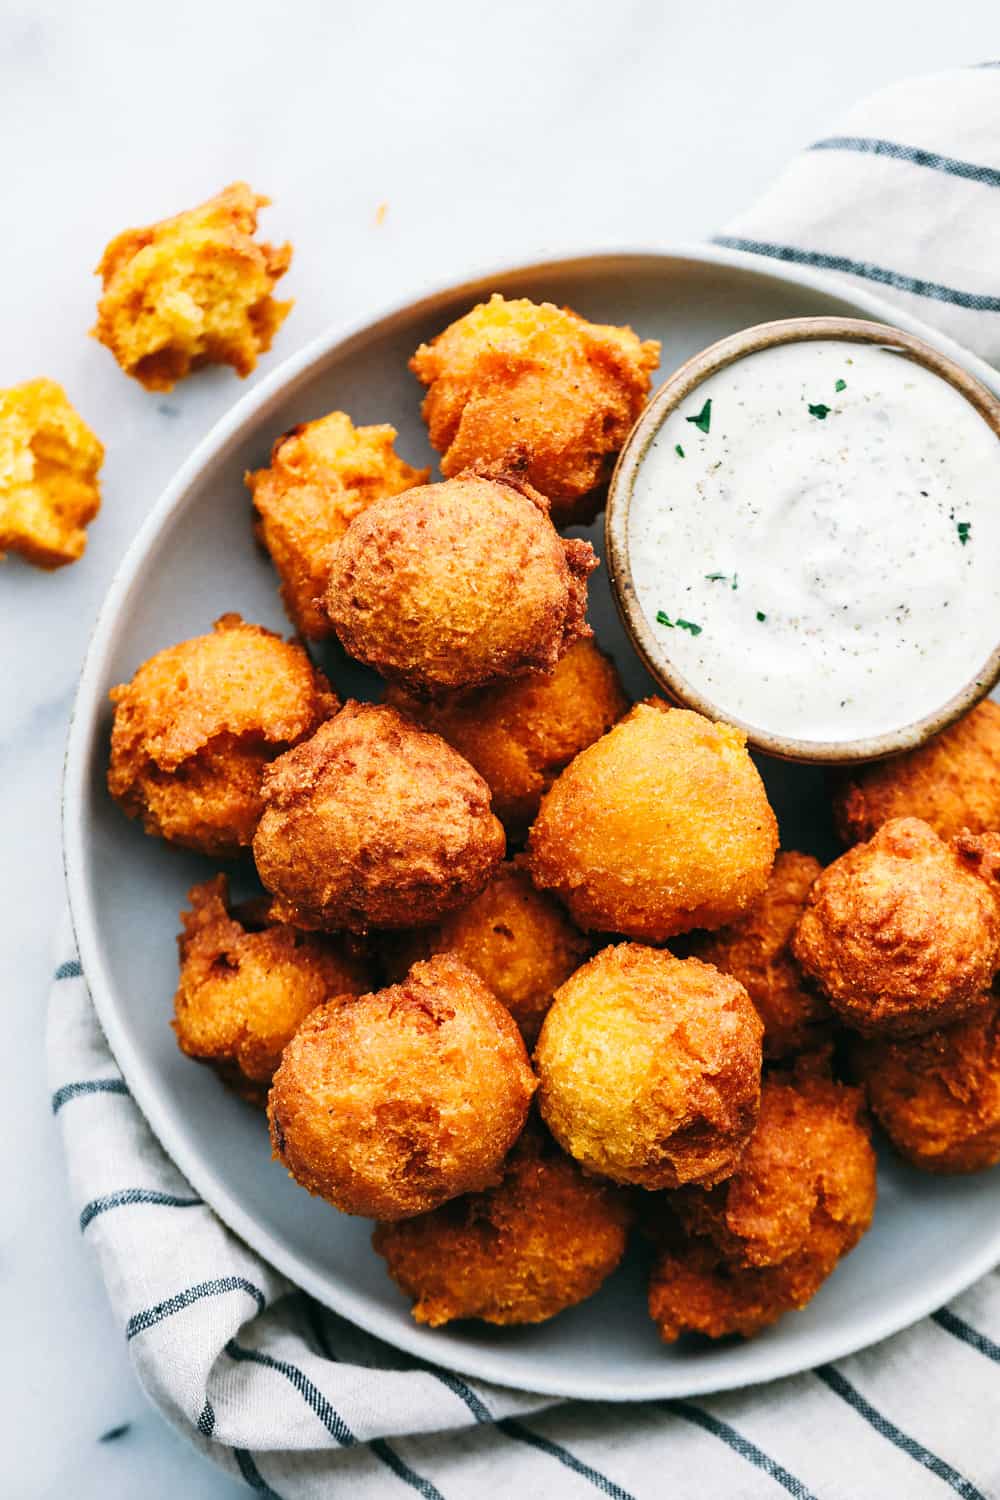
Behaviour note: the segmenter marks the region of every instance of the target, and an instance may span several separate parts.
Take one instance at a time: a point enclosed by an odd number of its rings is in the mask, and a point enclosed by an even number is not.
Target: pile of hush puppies
[[[268,1116],[273,1153],[299,1184],[344,1212],[377,1219],[373,1243],[421,1322],[539,1323],[593,1294],[618,1264],[634,1227],[652,1248],[648,1309],[662,1337],[752,1335],[808,1301],[871,1224],[877,1187],[870,1114],[909,1163],[936,1172],[984,1169],[1000,1157],[1000,707],[986,701],[921,749],[847,775],[833,787],[835,817],[848,851],[825,870],[809,855],[779,848],[778,825],[740,731],[654,699],[632,705],[585,620],[593,548],[557,529],[594,518],[617,454],[648,396],[660,346],[551,305],[493,295],[413,353],[430,441],[442,457],[440,482],[397,455],[391,426],[358,427],[338,410],[277,438],[267,467],[247,475],[259,539],[274,561],[294,640],[223,613],[210,633],[164,648],[115,691],[108,784],[113,798],[152,835],[224,861],[251,850],[262,894],[238,904],[224,872],[193,888],[183,915],[174,1026],[179,1046]],[[137,377],[160,387],[228,346],[148,343],[170,275],[170,236],[188,239],[183,216],[128,237],[158,254],[134,330],[125,296],[107,310],[116,354]],[[328,639],[383,678],[382,703],[341,702],[313,656]],[[233,305],[240,278],[187,280],[189,297]],[[277,323],[274,311],[257,319],[264,339]]]

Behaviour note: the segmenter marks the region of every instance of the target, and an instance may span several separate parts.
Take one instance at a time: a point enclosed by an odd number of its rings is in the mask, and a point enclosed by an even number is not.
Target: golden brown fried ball
[[[575,971],[590,951],[590,942],[570,923],[561,906],[535,889],[526,873],[512,862],[502,865],[485,889],[471,903],[446,917],[438,927],[407,934],[386,953],[391,966],[390,977],[401,978],[413,962],[441,952],[452,953],[478,974],[514,1017],[528,1046],[533,1045],[555,990]]]
[[[695,928],[714,928],[734,921],[765,890],[777,846],[777,825],[762,783],[739,730],[653,699],[635,706],[614,728],[574,759],[545,796],[529,837],[528,862],[535,884],[558,893],[581,928],[618,933],[655,943]]]
[[[559,989],[543,1024],[535,1055],[541,1114],[561,1147],[592,1172],[649,1189],[719,1181],[733,1172],[757,1121],[761,1082],[763,1025],[741,984],[696,959],[680,960],[667,952],[629,943],[603,949]]]
[[[351,702],[333,719],[268,769],[263,788],[265,809],[252,844],[261,881],[274,894],[273,917],[297,927],[363,931],[370,927],[405,928],[431,924],[480,893],[504,856],[503,828],[491,813],[488,787],[470,765],[439,737],[422,730],[390,708]]]
[[[501,1325],[540,1323],[592,1296],[620,1262],[625,1249],[630,1216],[628,1197],[620,1190],[585,1175],[575,1163],[555,1148],[541,1130],[528,1126],[504,1164],[502,1182],[486,1191],[454,1199],[432,1212],[392,1224],[377,1225],[372,1244],[386,1260],[390,1276],[414,1302],[413,1316],[417,1322],[437,1328],[455,1319],[474,1318]]]
[[[592,634],[585,622],[588,574],[599,565],[589,542],[562,540],[551,524],[544,499],[514,478],[468,472],[448,482],[420,487],[376,502],[353,522],[333,558],[324,604],[338,636],[351,655],[421,695],[478,687],[498,679],[551,670],[573,641]]]
[[[103,446],[72,406],[61,386],[51,380],[40,378],[0,391],[0,560],[8,549],[47,571],[75,562],[86,548],[85,526],[96,517],[101,503],[98,475],[104,456]]]
[[[258,517],[259,534],[281,577],[281,594],[290,619],[304,636],[318,641],[333,632],[322,603],[334,551],[353,519],[376,500],[425,483],[430,471],[408,466],[394,451],[395,429],[388,425],[355,427],[346,413],[335,411],[322,418],[296,427],[273,443],[270,466],[245,475]]]
[[[876,1163],[863,1113],[861,1091],[813,1075],[783,1080],[777,1075],[763,1084],[759,1124],[733,1177],[711,1189],[687,1188],[650,1202],[650,1215],[660,1247],[651,1276],[648,1307],[663,1339],[670,1343],[686,1330],[717,1338],[735,1334],[751,1337],[790,1310],[803,1307],[870,1226],[876,1198]]]
[[[822,870],[818,861],[809,855],[787,850],[778,854],[766,890],[736,922],[713,933],[697,935],[690,945],[691,953],[736,978],[745,987],[764,1024],[764,1057],[775,1060],[822,1045],[830,1034],[832,1017],[824,1000],[806,986],[789,948],[792,933],[805,905],[809,889]]]
[[[256,242],[257,212],[271,200],[255,193],[245,182],[235,182],[198,207],[140,229],[125,230],[108,244],[96,272],[104,283],[93,335],[111,350],[122,369],[150,390],[167,391],[193,370],[209,363],[225,363],[245,377],[255,368],[259,352],[266,352],[293,303],[275,301],[270,292],[287,270],[293,253],[290,243],[279,247]]]
[[[492,1186],[501,1180],[503,1159],[523,1129],[535,1083],[521,1037],[510,1015],[476,975],[449,954],[416,965],[402,984],[358,998],[344,995],[313,1011],[287,1046],[272,1085],[268,1109],[274,1153],[301,1185],[348,1213],[393,1220],[428,1211],[455,1196]]]
[[[390,687],[385,700],[441,735],[474,765],[490,786],[494,811],[512,833],[521,834],[537,813],[540,799],[561,770],[581,751],[598,739],[625,713],[628,706],[614,663],[589,639],[574,642],[549,674],[525,677],[427,703],[397,687]]]
[[[1000,998],[994,996],[976,1013],[952,1026],[907,1039],[858,1039],[853,1056],[858,1076],[867,1089],[869,1106],[898,1152],[915,1166],[935,1173],[964,1173],[984,1169],[1000,1161]]]
[[[792,952],[806,974],[819,985],[842,1020],[856,1030],[875,1035],[911,1036],[945,1025],[979,1007],[1000,963],[1000,835],[963,835],[948,845],[918,818],[891,820],[866,844],[856,846],[827,868],[813,886],[793,937]]]
[[[951,726],[914,751],[853,770],[839,783],[833,804],[837,830],[847,845],[870,838],[884,822],[901,817],[919,817],[943,837],[951,837],[965,830],[976,833],[1000,830],[1000,703],[984,700]]]
[[[315,671],[303,649],[260,626],[245,623],[238,614],[223,615],[210,633],[165,649],[146,661],[128,684],[118,686],[109,693],[115,708],[108,787],[129,817],[141,816],[146,832],[210,855],[229,856],[250,843],[263,808],[261,784],[268,763],[311,733],[340,706],[323,675]]]
[[[339,937],[306,934],[270,922],[244,909],[228,910],[228,877],[220,874],[189,891],[191,910],[181,913],[183,931],[179,937],[180,971],[173,1026],[182,1052],[213,1065],[225,1081],[253,1103],[264,1105],[269,1084],[285,1047],[306,1016],[317,1006],[343,993],[360,994],[369,988],[371,976],[356,941]]]
[[[631,328],[591,324],[569,309],[496,295],[476,307],[415,353],[409,366],[428,389],[422,409],[433,446],[442,453],[441,470],[447,477],[477,463],[527,461],[527,479],[551,500],[553,519],[560,525],[591,518],[599,506],[617,454],[644,405],[661,349],[657,341],[641,342]]]

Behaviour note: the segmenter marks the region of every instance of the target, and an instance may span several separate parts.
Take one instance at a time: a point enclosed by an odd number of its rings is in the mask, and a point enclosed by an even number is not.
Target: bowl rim
[[[820,340],[858,342],[880,346],[922,365],[954,388],[974,407],[1000,441],[1000,402],[987,385],[943,349],[892,324],[836,315],[782,319],[758,324],[718,340],[689,358],[659,386],[633,427],[619,455],[610,483],[605,514],[606,557],[614,602],[631,643],[652,676],[674,703],[740,729],[753,747],[769,755],[794,762],[845,765],[881,759],[919,747],[985,698],[1000,679],[1000,640],[981,667],[942,704],[920,718],[876,735],[830,740],[801,739],[768,731],[766,727],[723,709],[710,696],[693,686],[673,659],[667,645],[656,636],[640,602],[632,574],[629,526],[635,485],[649,449],[666,419],[711,376],[740,360],[782,345]]]
[[[255,1219],[207,1158],[175,1134],[157,1074],[132,1045],[119,1017],[111,974],[105,964],[87,872],[88,772],[104,705],[101,689],[106,660],[114,645],[119,618],[132,593],[150,547],[206,467],[248,426],[351,342],[390,327],[396,318],[425,312],[464,293],[482,296],[485,284],[508,277],[567,273],[577,267],[596,272],[603,263],[620,274],[623,262],[688,262],[744,272],[848,301],[878,316],[890,315],[920,333],[930,333],[918,319],[894,309],[872,293],[844,285],[827,274],[719,246],[682,242],[649,246],[599,245],[590,250],[528,262],[485,263],[462,280],[425,285],[359,318],[335,324],[297,350],[236,401],[199,442],[154,503],[115,570],[91,632],[68,729],[61,803],[64,869],[72,926],[84,975],[104,1034],[135,1102],[162,1149],[225,1226],[278,1271],[322,1303],[354,1323],[358,1321],[354,1294],[314,1271],[307,1262]],[[375,1311],[363,1322],[366,1330],[396,1348],[478,1379],[554,1397],[630,1401],[718,1392],[802,1372],[802,1356],[781,1345],[755,1344],[754,1372],[722,1379],[694,1363],[663,1367],[662,1373],[621,1389],[612,1364],[601,1385],[568,1369],[559,1381],[511,1373],[515,1361],[505,1349],[480,1346],[457,1352],[448,1344],[429,1357],[424,1330],[399,1323]],[[934,1281],[931,1292],[923,1282],[859,1332],[845,1335],[839,1325],[814,1332],[810,1355],[813,1366],[842,1358],[900,1331],[958,1294],[1000,1262],[1000,1217],[994,1235],[984,1237],[978,1249]],[[999,391],[1000,378],[986,363],[942,335],[934,340]]]

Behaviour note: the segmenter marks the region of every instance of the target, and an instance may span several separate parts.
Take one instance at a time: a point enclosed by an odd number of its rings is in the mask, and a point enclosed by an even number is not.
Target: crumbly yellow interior
[[[21,554],[27,561],[46,569],[55,569],[79,559],[86,547],[85,525],[96,516],[100,505],[98,474],[104,455],[103,446],[72,406],[62,388],[55,382],[41,377],[0,392],[0,556],[8,550]]]
[[[145,228],[126,230],[108,244],[96,273],[104,280],[94,335],[112,351],[122,368],[149,389],[167,391],[194,369],[209,363],[229,364],[243,377],[254,369],[259,353],[267,350],[293,303],[276,301],[270,293],[291,262],[292,246],[256,243],[257,212],[270,201],[239,181],[198,207]]]

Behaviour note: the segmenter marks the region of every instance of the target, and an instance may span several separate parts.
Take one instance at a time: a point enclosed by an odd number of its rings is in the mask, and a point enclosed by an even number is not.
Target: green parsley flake
[[[835,384],[835,390],[838,394],[846,389],[846,381],[842,379],[838,379]]]
[[[656,613],[656,622],[661,625],[674,628],[674,623],[665,612],[661,610]]]
[[[809,413],[820,420],[825,420],[832,408],[822,403],[815,404],[809,404],[808,409]]]
[[[715,572],[703,576],[708,581],[721,581],[729,583],[732,590],[738,589],[738,574],[735,573],[731,576],[721,572]]]
[[[712,401],[710,397],[705,401],[700,413],[696,416],[688,416],[686,420],[697,427],[703,433],[708,434],[710,429]]]
[[[656,623],[671,628],[680,628],[689,632],[693,636],[701,635],[703,627],[693,622],[679,618],[674,622],[664,611],[660,610],[656,615]]]
[[[766,621],[767,615],[763,612],[758,610],[756,613],[756,618],[758,622],[762,622]]]
[[[959,539],[962,545],[966,545],[970,538],[971,530],[971,523],[965,522],[957,522],[957,531]]]
[[[679,443],[675,445],[675,451],[677,455],[681,458],[685,458],[685,453],[683,447]]]

